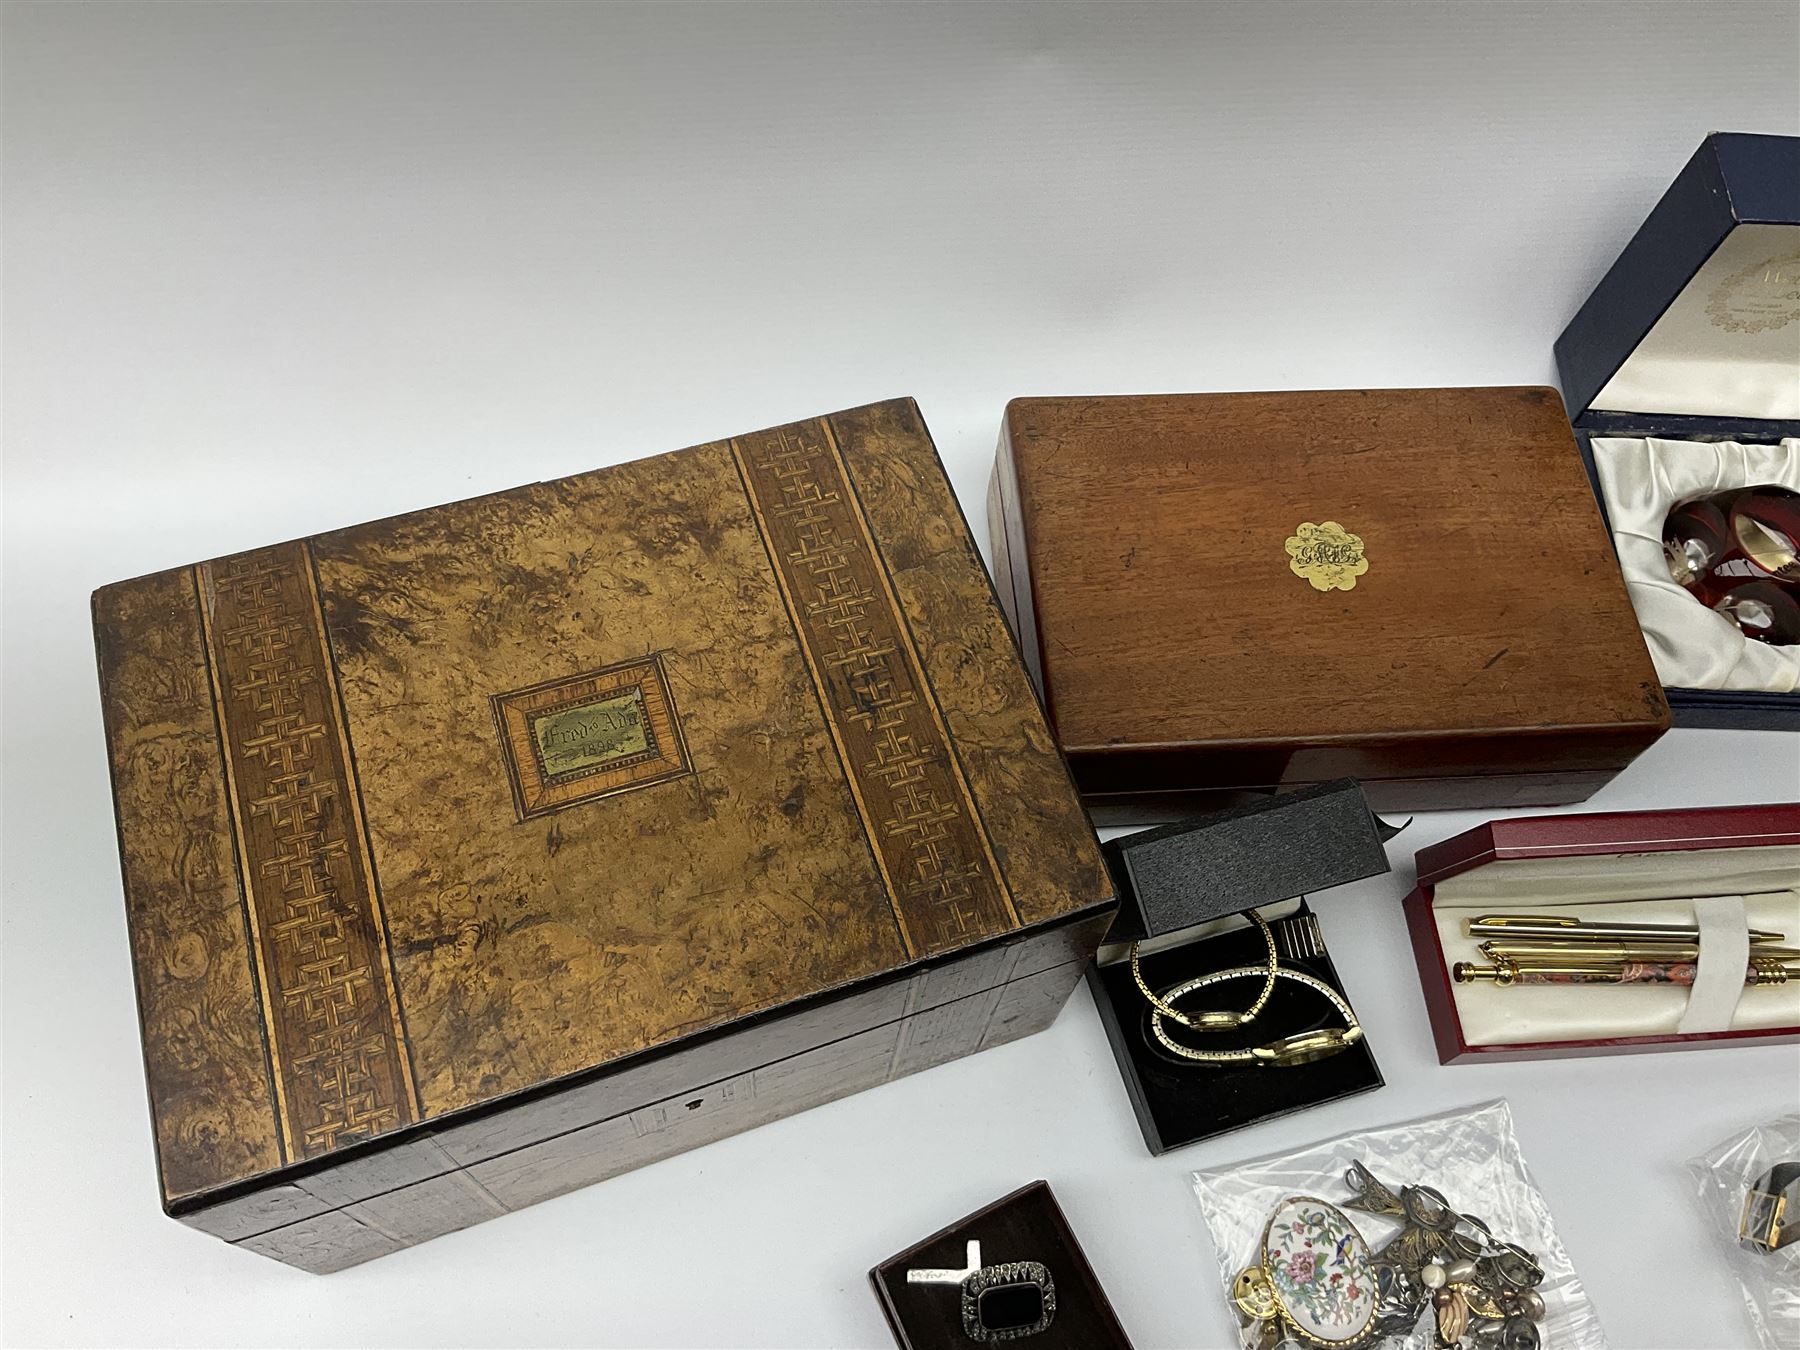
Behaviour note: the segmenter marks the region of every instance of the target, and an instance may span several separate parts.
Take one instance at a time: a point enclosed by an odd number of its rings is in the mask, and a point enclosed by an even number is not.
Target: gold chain
[[[1213,1052],[1196,1051],[1173,1040],[1163,1026],[1163,1013],[1152,1013],[1151,1024],[1154,1035],[1170,1051],[1187,1059],[1208,1063],[1252,1062],[1278,1066],[1303,1064],[1335,1054],[1360,1040],[1364,1033],[1350,1005],[1334,988],[1312,975],[1280,967],[1278,976],[1310,987],[1329,1001],[1346,1022],[1343,1028],[1329,1027],[1285,1037],[1267,1044],[1244,1049]],[[1163,998],[1169,1001],[1214,983],[1255,976],[1263,972],[1258,967],[1239,967],[1205,975],[1185,982],[1167,991]]]
[[[1152,991],[1143,977],[1139,962],[1139,942],[1133,942],[1129,953],[1131,973],[1138,989],[1159,1015],[1191,1029],[1208,1031],[1234,1029],[1250,1022],[1264,1009],[1274,989],[1278,970],[1277,946],[1271,928],[1257,910],[1245,911],[1254,924],[1260,929],[1267,947],[1264,987],[1250,1006],[1242,1011],[1204,1011],[1193,1014],[1183,1013]]]

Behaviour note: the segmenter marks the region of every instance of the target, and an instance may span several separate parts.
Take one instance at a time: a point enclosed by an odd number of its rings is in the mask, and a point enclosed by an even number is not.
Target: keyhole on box
[[[686,1104],[686,1107],[690,1112],[697,1109],[703,1104],[704,1098],[691,1101]]]

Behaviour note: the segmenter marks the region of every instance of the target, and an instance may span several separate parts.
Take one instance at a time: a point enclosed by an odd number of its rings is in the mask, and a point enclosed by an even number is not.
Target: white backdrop
[[[881,1347],[889,1341],[863,1274],[877,1260],[1026,1180],[1050,1178],[1139,1347],[1223,1346],[1231,1328],[1186,1173],[1335,1132],[1505,1095],[1568,1246],[1619,1347],[1737,1346],[1749,1337],[1721,1260],[1686,1199],[1679,1163],[1737,1127],[1800,1106],[1800,1053],[1782,1047],[1446,1070],[1435,1064],[1398,909],[1416,848],[1476,822],[1462,813],[1423,817],[1394,847],[1395,875],[1324,895],[1316,905],[1389,1082],[1382,1092],[1153,1159],[1146,1156],[1086,991],[1046,1035],[906,1080],[337,1276],[308,1277],[177,1226],[158,1213],[92,662],[86,594],[104,581],[903,393],[917,397],[966,504],[978,509],[1004,400],[1029,393],[1552,382],[1552,339],[1708,129],[1800,132],[1800,10],[1795,4],[786,6],[107,4],[8,5],[4,15],[4,1332],[9,1342]],[[1794,799],[1800,786],[1793,736],[1678,732],[1600,795],[1598,809]]]

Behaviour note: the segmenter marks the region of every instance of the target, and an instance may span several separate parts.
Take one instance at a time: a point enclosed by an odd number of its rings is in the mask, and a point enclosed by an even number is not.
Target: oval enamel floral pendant
[[[1366,1337],[1375,1315],[1377,1292],[1368,1244],[1349,1219],[1333,1205],[1313,1197],[1297,1196],[1284,1200],[1272,1215],[1263,1239],[1262,1264],[1277,1313],[1307,1340],[1333,1346],[1351,1345]]]

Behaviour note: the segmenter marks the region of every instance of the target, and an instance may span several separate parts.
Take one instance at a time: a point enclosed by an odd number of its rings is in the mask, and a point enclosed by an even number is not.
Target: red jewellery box
[[[1702,1047],[1716,1042],[1777,1043],[1800,1041],[1800,976],[1800,962],[1800,803],[1659,811],[1527,817],[1494,821],[1416,853],[1418,885],[1403,903],[1441,1063],[1511,1060]],[[1633,924],[1680,930],[1654,936]]]

